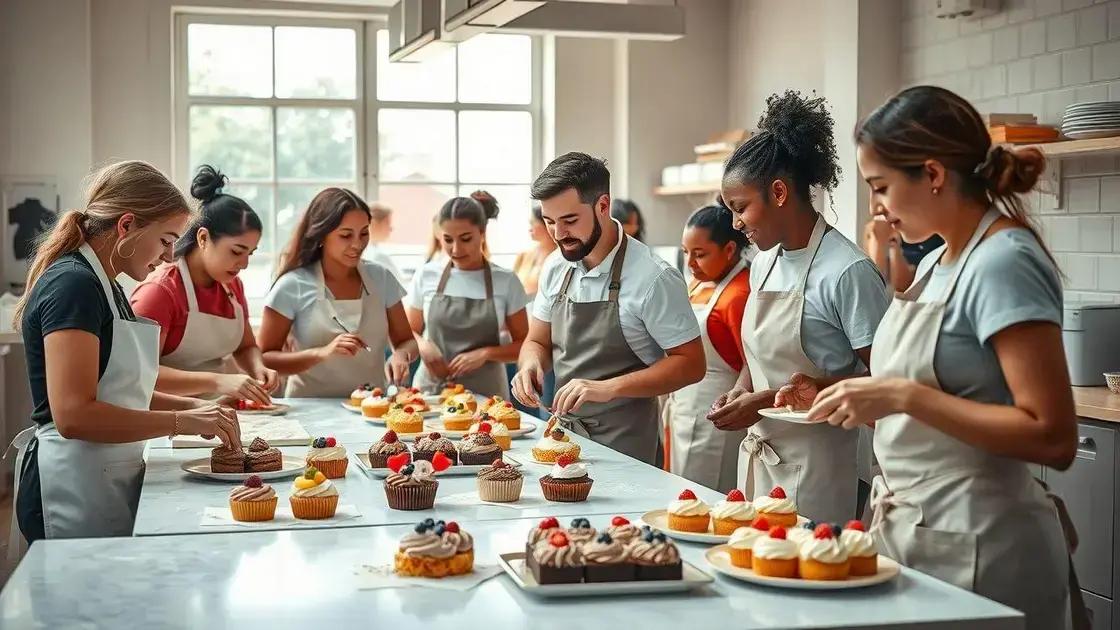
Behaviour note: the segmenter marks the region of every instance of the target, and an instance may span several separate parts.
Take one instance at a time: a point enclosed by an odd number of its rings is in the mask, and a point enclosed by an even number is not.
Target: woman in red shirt
[[[183,395],[230,396],[263,404],[270,404],[270,394],[278,384],[277,372],[264,366],[261,353],[249,323],[247,303],[242,282],[237,276],[248,264],[249,257],[256,249],[262,234],[262,221],[249,205],[240,198],[220,192],[227,179],[212,167],[205,165],[200,168],[191,184],[191,194],[201,202],[201,213],[175,246],[175,262],[155,269],[133,294],[131,300],[135,313],[160,323],[160,369],[156,387],[159,391]]]
[[[698,210],[688,219],[682,240],[682,246],[694,281],[690,287],[689,296],[700,325],[707,363],[706,375],[701,381],[672,393],[666,408],[669,448],[668,458],[670,471],[715,490],[726,492],[735,487],[738,446],[746,434],[746,430],[735,432],[720,431],[706,417],[713,402],[736,381],[745,361],[741,332],[741,324],[749,289],[749,265],[742,255],[749,242],[742,232],[733,228],[731,212],[718,206],[708,206]]]

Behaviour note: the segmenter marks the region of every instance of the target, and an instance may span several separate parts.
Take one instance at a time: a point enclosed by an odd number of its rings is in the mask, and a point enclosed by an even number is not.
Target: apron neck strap
[[[330,300],[334,298],[333,294],[329,294],[329,290],[326,283],[321,261],[314,263],[316,272],[318,276],[318,289],[319,297]],[[361,292],[363,296],[370,294],[367,284],[365,274],[363,268],[361,261],[356,268],[361,286]]]
[[[492,271],[488,259],[482,267],[485,287],[485,295],[487,300],[493,300],[493,292]],[[436,295],[442,295],[446,287],[453,266],[453,262],[448,262],[443,271],[436,289]]]
[[[183,282],[188,306],[188,312],[198,312],[199,310],[197,299],[197,288],[193,283],[186,260],[185,256],[178,258],[176,264]],[[228,286],[222,284],[221,286],[225,294],[230,300],[236,311],[239,305],[232,292]]]
[[[101,283],[105,296],[110,306],[110,310],[113,315],[114,319],[124,319],[120,312],[112,285],[98,257],[87,241],[79,247],[78,251],[87,261],[90,264]]]
[[[629,238],[624,232],[619,231],[619,236],[622,239],[611,268],[610,272],[609,295],[609,301],[613,303],[618,301],[621,285],[620,279]]]
[[[803,293],[812,263],[818,251],[828,227],[821,214],[816,213],[816,220],[810,238],[806,247],[808,254],[807,261],[800,273],[795,289]],[[759,284],[760,291],[771,274],[783,249],[779,251],[779,255],[772,258],[762,280]]]
[[[944,304],[948,302],[963,271],[966,263],[971,254],[982,240],[988,230],[1002,215],[996,208],[989,208],[980,221],[970,239],[954,264],[953,273],[945,287],[943,295],[940,301]],[[931,265],[929,270],[922,280],[927,279],[936,265]],[[944,249],[948,246],[943,246],[939,258],[944,255]]]

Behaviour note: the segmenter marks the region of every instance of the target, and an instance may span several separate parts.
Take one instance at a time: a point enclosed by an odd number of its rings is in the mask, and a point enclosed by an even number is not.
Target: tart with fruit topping
[[[417,408],[410,404],[407,405],[398,403],[394,403],[385,417],[386,424],[389,429],[401,434],[415,434],[420,433],[424,430],[422,414]]]
[[[559,427],[549,429],[545,434],[532,448],[532,456],[536,461],[544,463],[554,463],[561,455],[565,455],[574,461],[578,461],[581,449],[579,445],[571,441],[570,437]]]
[[[517,430],[521,428],[521,413],[517,410],[512,402],[503,400],[493,404],[485,410],[488,415],[505,425],[510,430]]]
[[[335,479],[345,477],[348,464],[347,450],[341,446],[333,436],[316,437],[311,443],[306,458],[307,465],[315,467],[329,479]]]
[[[445,429],[451,431],[463,431],[468,429],[474,418],[473,413],[461,402],[448,402],[443,407],[441,413],[441,419]]]
[[[309,519],[313,520],[330,518],[334,516],[339,498],[338,490],[324,474],[312,466],[308,466],[302,475],[294,480],[289,500],[293,515],[296,519]]]

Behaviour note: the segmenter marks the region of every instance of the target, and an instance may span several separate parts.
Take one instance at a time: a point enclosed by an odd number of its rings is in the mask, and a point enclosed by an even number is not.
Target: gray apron
[[[626,340],[621,325],[619,304],[620,278],[629,237],[620,233],[622,241],[611,268],[608,301],[576,303],[567,296],[574,273],[570,268],[551,307],[552,353],[558,389],[574,379],[605,380],[647,368],[646,364],[633,351]],[[619,398],[605,403],[585,403],[577,413],[570,413],[560,419],[561,425],[579,435],[589,438],[629,456],[649,464],[654,463],[658,447],[659,412],[656,398]]]
[[[450,261],[444,270],[428,310],[425,328],[427,337],[439,348],[445,360],[449,361],[457,355],[480,348],[501,345],[499,321],[494,299],[491,267],[488,261],[483,268],[486,298],[482,299],[451,296],[443,294],[452,268]],[[498,395],[509,400],[509,388],[504,363],[488,362],[476,371],[456,378],[455,381],[473,392],[487,396]],[[428,392],[441,384],[421,362],[415,378],[415,386]]]

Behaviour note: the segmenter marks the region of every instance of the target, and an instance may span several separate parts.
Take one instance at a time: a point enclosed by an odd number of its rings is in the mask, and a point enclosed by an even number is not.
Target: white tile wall
[[[981,112],[1012,111],[1036,113],[1044,123],[1058,124],[1068,104],[1096,100],[1120,100],[1120,0],[1002,0],[999,14],[980,20],[944,20],[933,17],[934,0],[907,0],[904,12],[902,72],[906,84],[934,84],[953,89],[972,101]],[[1120,302],[1120,159],[1106,157],[1062,161],[1063,176],[1061,200],[1032,194],[1038,227],[1063,271],[1068,300]]]

